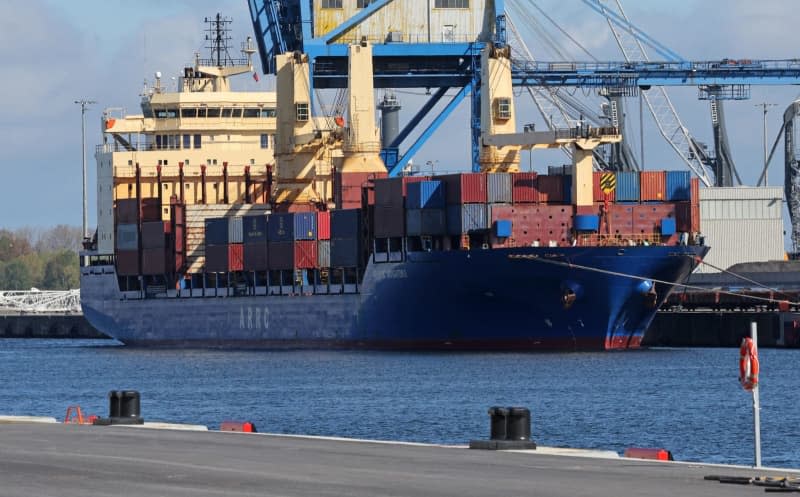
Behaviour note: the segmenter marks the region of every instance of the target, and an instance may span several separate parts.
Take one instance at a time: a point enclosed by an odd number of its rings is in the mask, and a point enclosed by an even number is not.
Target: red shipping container
[[[486,180],[484,173],[461,173],[457,174],[452,174],[435,177],[445,183],[445,188],[446,200],[448,204],[483,203],[487,203],[488,199]]]
[[[372,186],[374,179],[387,178],[387,172],[367,173],[346,173],[336,172],[334,179],[334,202],[340,208],[348,208],[342,206],[346,203],[352,204],[357,203],[359,208],[361,206],[362,190],[365,186],[368,190],[368,202],[370,205],[374,204],[374,189]]]
[[[121,276],[135,276],[139,274],[139,255],[138,251],[134,251],[128,250],[129,251],[118,250],[116,253],[116,262],[117,274]]]
[[[312,212],[316,211],[316,205],[309,203],[287,203],[278,203],[273,205],[273,212],[291,213],[300,212]]]
[[[295,260],[295,268],[307,269],[316,268],[318,263],[318,246],[316,241],[312,240],[302,240],[294,242],[295,246],[294,250]]]
[[[616,186],[616,175],[612,172],[605,171],[601,172],[593,172],[593,198],[595,202],[602,202],[607,201],[612,202],[615,200]]]
[[[244,267],[244,261],[243,244],[228,244],[228,271],[242,271]]]
[[[522,173],[512,173],[512,199],[514,203],[536,203],[539,201],[537,173],[535,172],[526,172]]]
[[[676,205],[676,212],[675,216],[676,220],[676,230],[680,232],[689,232],[693,231],[691,224],[691,207],[690,203],[681,203]]]
[[[185,228],[181,225],[176,225],[174,229],[173,242],[173,247],[175,252],[182,253],[184,249]]]
[[[131,198],[129,199],[118,199],[116,202],[116,222],[122,224],[132,224],[137,222],[137,198]],[[155,221],[159,221],[162,219],[161,214],[161,203],[157,197],[148,198],[141,198],[140,215],[142,222]]]
[[[317,236],[318,240],[326,240],[330,239],[330,211],[318,211],[317,214]]]
[[[701,228],[700,223],[700,208],[699,204],[691,204],[691,232],[700,232]]]
[[[699,205],[700,201],[700,193],[699,178],[693,176],[690,181],[690,201],[692,205]]]
[[[142,274],[147,275],[162,275],[167,271],[166,256],[166,250],[162,247],[157,248],[142,249]]]
[[[642,171],[640,174],[640,199],[643,201],[662,201],[666,200],[666,175],[664,171]]]
[[[538,201],[541,203],[554,203],[563,202],[564,189],[562,176],[539,175],[537,179],[538,195]]]

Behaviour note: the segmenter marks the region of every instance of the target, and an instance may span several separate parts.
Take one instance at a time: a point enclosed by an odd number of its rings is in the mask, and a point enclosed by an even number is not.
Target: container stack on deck
[[[337,209],[330,211],[287,208],[269,214],[269,206],[261,204],[189,205],[171,203],[172,221],[162,222],[161,204],[158,198],[119,200],[116,205],[116,260],[120,277],[164,275],[168,286],[180,279],[217,273],[240,275],[252,284],[274,281],[281,283],[326,280],[331,269],[364,268],[371,252],[508,248],[526,246],[571,246],[695,243],[692,235],[699,232],[699,182],[683,171],[597,172],[593,175],[593,205],[574,206],[570,203],[572,178],[568,167],[550,170],[548,176],[535,173],[466,173],[429,177],[376,178],[374,173],[337,174],[334,187]]]

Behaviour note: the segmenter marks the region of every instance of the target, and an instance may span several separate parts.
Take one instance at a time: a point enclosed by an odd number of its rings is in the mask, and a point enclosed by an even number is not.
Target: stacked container
[[[317,213],[317,233],[318,237],[317,248],[317,266],[323,268],[330,267],[330,240],[331,236],[330,215],[330,211],[321,211]]]
[[[115,250],[117,273],[122,276],[132,276],[142,274],[163,274],[167,272],[166,255],[164,245],[164,225],[161,226],[161,255],[155,254],[151,248],[141,247],[147,254],[143,252],[140,267],[140,245],[141,233],[140,226],[152,222],[161,222],[161,206],[160,199],[156,197],[145,197],[140,201],[135,198],[116,200],[114,216],[116,225]],[[148,243],[153,241],[148,237]],[[149,232],[151,237],[153,232]]]
[[[447,233],[451,235],[463,235],[480,231],[488,230],[487,208],[488,196],[487,187],[488,181],[484,173],[464,173],[460,174],[441,176],[442,181],[446,184],[446,223]]]
[[[596,202],[614,202],[616,198],[616,190],[617,176],[612,172],[605,171],[603,172],[593,172],[593,200]]]
[[[512,175],[508,173],[491,173],[486,175],[487,181],[487,199],[488,203],[493,204],[499,203],[504,204],[509,204],[513,202],[512,187]]]
[[[363,248],[363,228],[362,211],[358,209],[347,209],[343,210],[334,210],[331,214],[330,267],[356,267],[361,265]]]
[[[406,209],[406,231],[409,236],[440,236],[446,234],[445,201],[445,187],[442,181],[436,180],[423,181],[407,184]]]
[[[268,217],[265,215],[251,215],[242,217],[243,235],[243,269],[247,271],[263,271],[269,269],[268,262],[267,236],[268,228]]]
[[[142,257],[142,274],[147,275],[161,275],[169,272],[167,266],[167,255],[168,247],[167,240],[170,224],[162,221],[148,221],[142,223],[141,235]]]
[[[538,202],[547,204],[548,203],[560,203],[564,201],[564,176],[548,175],[539,175],[537,179],[538,195]]]
[[[269,269],[276,270],[309,269],[317,267],[318,262],[317,251],[317,212],[298,212],[296,213],[274,213],[270,216],[268,224],[268,257]]]
[[[338,209],[362,208],[362,192],[366,187],[368,196],[367,201],[369,205],[373,205],[375,201],[374,190],[372,187],[374,180],[387,177],[387,173],[383,172],[363,173],[345,173],[337,172],[334,177],[334,203]]]
[[[405,222],[406,218],[404,206],[409,184],[430,180],[428,176],[408,176],[393,178],[375,180],[374,238],[392,238],[405,236]]]
[[[644,202],[651,201],[657,201],[662,202],[666,200],[666,175],[664,171],[642,171],[640,174],[640,200]]]
[[[514,204],[525,203],[536,203],[539,201],[537,172],[528,172],[526,173],[512,173],[512,200]]]
[[[230,216],[218,218],[208,218],[205,222],[205,269],[207,273],[221,273],[244,270],[243,227],[242,217]]]

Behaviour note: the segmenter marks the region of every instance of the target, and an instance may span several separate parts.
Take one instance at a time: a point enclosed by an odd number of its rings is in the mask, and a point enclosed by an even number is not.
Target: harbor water
[[[4,380],[0,395],[0,414],[53,416],[62,420],[68,405],[80,405],[84,411],[107,416],[107,391],[132,388],[141,392],[142,414],[146,420],[204,424],[215,430],[223,420],[247,420],[266,432],[457,444],[488,437],[487,408],[494,405],[520,405],[532,409],[532,436],[539,445],[607,449],[621,452],[627,447],[662,447],[672,451],[677,460],[741,464],[753,464],[752,398],[737,383],[738,349],[660,349],[619,353],[393,353],[350,351],[242,351],[133,349],[109,340],[38,340],[0,339],[0,374]],[[762,454],[764,466],[800,468],[800,415],[794,395],[800,382],[796,350],[762,349],[761,354],[761,392]]]

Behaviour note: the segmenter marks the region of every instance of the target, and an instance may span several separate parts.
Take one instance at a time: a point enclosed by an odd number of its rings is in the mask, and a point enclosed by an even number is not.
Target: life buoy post
[[[757,342],[757,322],[751,321],[751,336],[743,338],[740,348],[739,367],[739,381],[745,391],[751,392],[753,401],[754,439],[754,467],[761,468],[760,414],[759,389],[759,374],[760,366],[758,357]]]

